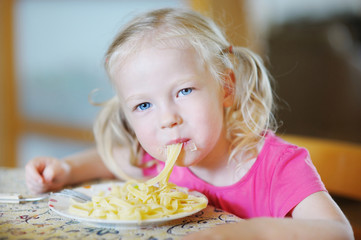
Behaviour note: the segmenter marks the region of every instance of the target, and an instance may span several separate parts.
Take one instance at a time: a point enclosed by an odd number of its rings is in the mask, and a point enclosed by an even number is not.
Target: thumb
[[[53,181],[55,176],[55,173],[53,168],[47,167],[43,172],[43,177],[45,181],[45,182],[49,183]]]

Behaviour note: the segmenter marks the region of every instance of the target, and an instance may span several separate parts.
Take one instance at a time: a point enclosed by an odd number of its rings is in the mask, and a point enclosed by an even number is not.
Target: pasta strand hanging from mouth
[[[168,145],[167,148],[167,160],[165,166],[161,172],[155,177],[151,179],[146,182],[146,185],[151,186],[159,182],[160,184],[160,181],[163,185],[167,183],[176,161],[181,151],[182,147],[183,144],[179,143],[180,144]]]

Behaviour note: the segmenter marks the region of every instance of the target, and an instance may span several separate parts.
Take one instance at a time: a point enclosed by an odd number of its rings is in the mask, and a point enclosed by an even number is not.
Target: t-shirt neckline
[[[216,186],[200,178],[192,172],[192,170],[187,167],[186,166],[186,170],[189,176],[193,178],[192,181],[196,181],[197,184],[201,184],[207,186],[207,188],[212,188],[217,190],[218,191],[232,189],[237,186],[245,184],[250,177],[255,173],[258,167],[264,159],[263,155],[264,156],[269,146],[268,142],[270,138],[270,133],[267,133],[265,137],[264,143],[262,148],[261,148],[260,152],[256,158],[255,162],[253,164],[246,174],[242,176],[239,180],[234,183],[230,185],[222,186]]]

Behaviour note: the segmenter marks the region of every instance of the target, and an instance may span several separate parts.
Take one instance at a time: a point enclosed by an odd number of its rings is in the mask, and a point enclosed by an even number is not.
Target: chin
[[[183,151],[182,151],[180,155],[179,155],[177,160],[176,165],[180,167],[189,167],[195,164],[196,164],[196,162],[194,158],[193,154]]]

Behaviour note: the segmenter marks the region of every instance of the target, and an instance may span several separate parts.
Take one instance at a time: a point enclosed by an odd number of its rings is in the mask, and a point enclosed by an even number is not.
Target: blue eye
[[[151,103],[147,102],[143,102],[145,103],[142,103],[138,105],[137,105],[136,109],[138,109],[142,111],[143,111],[151,107]]]
[[[184,95],[182,96],[188,95],[194,90],[191,88],[185,88],[181,90],[180,90],[178,95]]]

